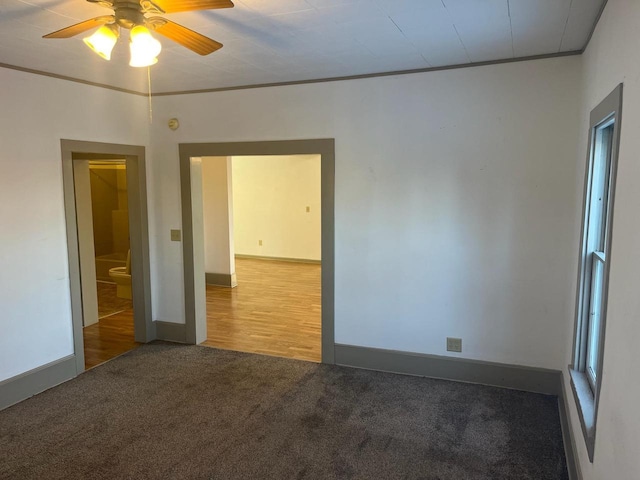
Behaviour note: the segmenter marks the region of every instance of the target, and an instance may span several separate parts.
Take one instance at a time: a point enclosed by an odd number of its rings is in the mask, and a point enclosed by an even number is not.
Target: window
[[[579,407],[580,417],[590,459],[593,460],[597,407],[602,375],[605,329],[614,199],[622,94],[622,85],[619,85],[603,102],[591,112],[590,123],[589,146],[585,176],[584,211],[580,253],[573,363],[570,367],[573,391]]]
[[[604,291],[604,272],[606,264],[607,225],[610,221],[609,210],[611,185],[611,141],[615,120],[611,119],[604,124],[596,127],[594,137],[592,166],[590,174],[591,178],[588,205],[585,222],[587,266],[583,274],[585,277],[590,276],[590,285],[585,284],[584,301],[584,321],[586,325],[586,355],[584,363],[584,370],[593,393],[597,390],[598,369],[601,353],[601,329],[604,312],[602,310]],[[586,288],[590,287],[587,295]]]

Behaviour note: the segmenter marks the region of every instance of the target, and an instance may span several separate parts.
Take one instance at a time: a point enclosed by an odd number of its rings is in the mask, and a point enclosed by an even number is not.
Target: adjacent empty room
[[[321,356],[321,155],[202,157],[202,189],[207,312],[207,341],[203,344],[223,348],[319,362]]]

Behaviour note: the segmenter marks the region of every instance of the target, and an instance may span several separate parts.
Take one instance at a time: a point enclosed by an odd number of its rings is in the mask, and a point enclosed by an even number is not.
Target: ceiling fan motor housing
[[[138,25],[144,25],[145,22],[143,10],[139,2],[123,1],[114,1],[114,7],[116,22],[122,28],[130,29]]]

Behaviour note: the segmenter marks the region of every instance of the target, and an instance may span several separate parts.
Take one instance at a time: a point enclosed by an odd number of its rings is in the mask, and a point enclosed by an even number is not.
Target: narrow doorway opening
[[[88,171],[90,195],[90,210],[85,213],[91,217],[95,267],[97,316],[92,312],[86,311],[84,316],[83,335],[85,358],[85,368],[93,367],[140,345],[134,338],[134,309],[132,297],[131,254],[130,246],[129,227],[128,194],[126,172],[126,160],[88,160]],[[85,188],[77,184],[76,189],[76,208],[79,213],[83,213],[84,194]],[[85,175],[79,172],[84,167],[76,161],[75,172],[76,184],[80,181],[85,181]],[[93,277],[88,266],[81,265],[81,270]],[[79,224],[83,220],[79,217]],[[89,244],[83,248],[90,248]]]
[[[207,340],[202,344],[214,347],[319,362],[321,358],[322,300],[321,267],[321,157],[316,155],[290,155],[201,157],[204,242],[204,264],[206,283]]]
[[[156,338],[155,326],[151,317],[150,267],[146,194],[145,147],[70,140],[61,140],[63,181],[69,267],[69,277],[76,371],[79,373]]]

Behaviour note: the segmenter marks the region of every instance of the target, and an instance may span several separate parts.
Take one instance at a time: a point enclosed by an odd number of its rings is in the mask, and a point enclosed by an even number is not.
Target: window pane
[[[613,124],[605,126],[597,127],[595,134],[595,139],[590,202],[589,207],[588,230],[588,252],[605,251],[605,243],[606,223],[608,210],[612,138],[613,128]]]
[[[599,358],[600,337],[603,299],[604,268],[604,264],[603,260],[604,256],[603,252],[598,252],[592,256],[592,278],[589,315],[587,354],[587,375],[594,391],[596,387]]]

